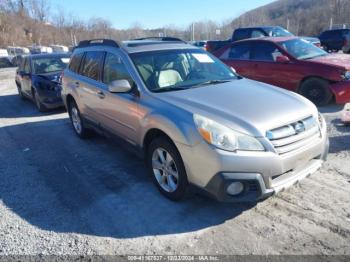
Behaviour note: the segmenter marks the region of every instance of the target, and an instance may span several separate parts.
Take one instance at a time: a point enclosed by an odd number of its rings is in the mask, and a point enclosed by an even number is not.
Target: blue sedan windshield
[[[33,59],[33,65],[34,73],[37,74],[41,74],[50,73],[58,71],[63,71],[66,67],[69,62],[69,57],[45,57],[43,58],[39,58]]]

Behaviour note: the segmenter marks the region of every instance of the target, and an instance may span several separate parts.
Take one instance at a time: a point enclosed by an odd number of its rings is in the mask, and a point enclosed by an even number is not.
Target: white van
[[[54,53],[62,53],[69,52],[69,48],[67,46],[61,45],[50,45],[50,46],[52,49]]]
[[[49,53],[52,53],[53,51],[54,50],[50,47],[44,46],[33,46],[30,48],[30,52],[33,54]]]
[[[8,57],[9,55],[7,50],[5,49],[0,49],[0,57]]]
[[[28,48],[24,47],[8,46],[7,49],[7,51],[9,55],[10,56],[25,55],[30,53],[30,50]]]

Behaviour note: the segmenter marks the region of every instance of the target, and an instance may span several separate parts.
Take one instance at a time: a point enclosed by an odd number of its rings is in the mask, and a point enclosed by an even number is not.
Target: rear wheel
[[[329,82],[326,81],[322,79],[316,78],[311,78],[302,83],[302,84],[299,91],[304,96],[314,103],[315,105],[320,106],[324,106],[330,103],[331,100],[333,96],[332,92],[330,90],[329,86]]]
[[[19,96],[23,101],[25,98],[23,94],[22,89],[20,85],[21,84],[19,84],[16,82],[18,93]]]
[[[87,129],[85,126],[79,110],[77,105],[75,101],[71,101],[69,104],[69,110],[68,110],[71,122],[74,130],[77,135],[81,138],[88,138],[91,134],[91,130]]]
[[[160,137],[152,141],[148,148],[147,157],[147,163],[149,170],[154,182],[161,193],[168,198],[175,201],[181,200],[185,197],[189,187],[186,173],[184,165],[181,157],[175,146],[165,137]]]

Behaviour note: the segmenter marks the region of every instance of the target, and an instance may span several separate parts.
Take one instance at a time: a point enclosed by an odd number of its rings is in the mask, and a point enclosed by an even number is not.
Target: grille
[[[267,137],[271,142],[275,149],[277,153],[281,155],[289,153],[297,150],[318,141],[320,139],[321,135],[319,127],[318,122],[315,117],[309,117],[302,120],[271,130],[267,132]]]

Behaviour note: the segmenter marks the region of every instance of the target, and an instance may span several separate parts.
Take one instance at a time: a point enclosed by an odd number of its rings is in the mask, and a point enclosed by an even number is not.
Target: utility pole
[[[290,20],[288,18],[287,21],[287,28],[285,28],[289,31],[290,24]]]
[[[192,41],[195,41],[195,31],[194,33],[195,29],[195,24],[193,21],[192,28]]]
[[[330,29],[329,27],[330,31],[333,27],[333,18],[331,16],[330,21]]]

